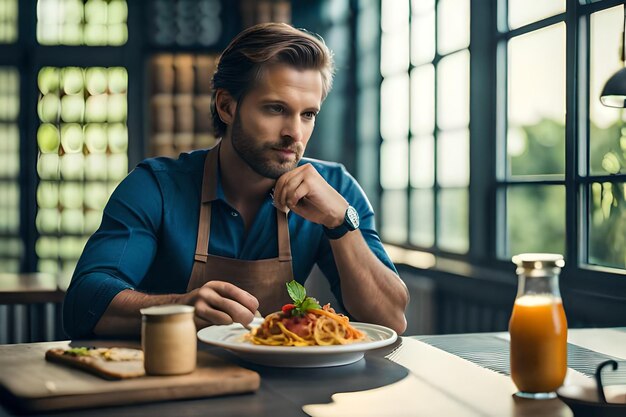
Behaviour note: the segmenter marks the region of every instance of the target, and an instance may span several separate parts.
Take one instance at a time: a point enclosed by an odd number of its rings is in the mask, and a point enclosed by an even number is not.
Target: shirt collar
[[[224,193],[220,169],[219,154],[220,142],[217,145],[209,150],[205,160],[202,199],[202,203],[206,203],[220,200],[227,203]],[[272,190],[267,193],[266,200],[273,201]]]

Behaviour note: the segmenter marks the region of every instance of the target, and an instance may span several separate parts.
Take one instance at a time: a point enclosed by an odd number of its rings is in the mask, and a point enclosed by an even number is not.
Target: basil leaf
[[[307,297],[303,302],[300,307],[301,311],[305,312],[312,309],[321,309],[321,307],[315,298]]]
[[[304,287],[296,281],[292,279],[292,281],[286,284],[288,292],[294,303],[297,306],[305,300],[306,296],[306,291]]]

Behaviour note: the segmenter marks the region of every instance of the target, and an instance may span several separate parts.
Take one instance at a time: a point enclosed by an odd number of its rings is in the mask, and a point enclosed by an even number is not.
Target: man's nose
[[[302,141],[304,135],[302,130],[303,128],[302,122],[299,115],[295,116],[286,118],[284,123],[282,127],[281,134],[282,137],[289,137],[295,141],[298,142]]]

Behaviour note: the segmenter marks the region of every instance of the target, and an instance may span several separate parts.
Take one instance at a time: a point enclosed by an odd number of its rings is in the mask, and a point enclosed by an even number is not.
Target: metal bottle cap
[[[523,274],[527,276],[545,276],[549,274],[558,274],[565,263],[562,255],[558,254],[542,253],[526,253],[513,256],[512,260],[518,267],[516,271],[517,274]]]

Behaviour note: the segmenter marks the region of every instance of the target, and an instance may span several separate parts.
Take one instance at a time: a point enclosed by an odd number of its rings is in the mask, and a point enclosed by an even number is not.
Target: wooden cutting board
[[[48,361],[59,363],[89,372],[107,379],[120,379],[141,377],[146,375],[144,367],[143,357],[143,353],[141,349],[133,349],[116,347],[111,349],[103,348],[98,348],[80,347],[91,354],[79,355],[70,355],[66,349],[51,349],[47,350],[45,356]],[[125,360],[118,361],[108,360],[103,356],[107,353],[118,357],[122,356],[126,356]]]
[[[9,345],[0,346],[0,397],[3,403],[21,411],[32,412],[48,410],[59,410],[141,403],[145,402],[206,397],[256,391],[260,384],[260,378],[257,373],[229,363],[207,352],[199,351],[197,368],[192,374],[177,376],[144,376],[130,379],[114,380],[107,380],[83,371],[45,360],[46,351],[53,348],[68,349],[70,342],[48,342],[44,343]],[[107,346],[123,346],[118,343],[111,343]]]

